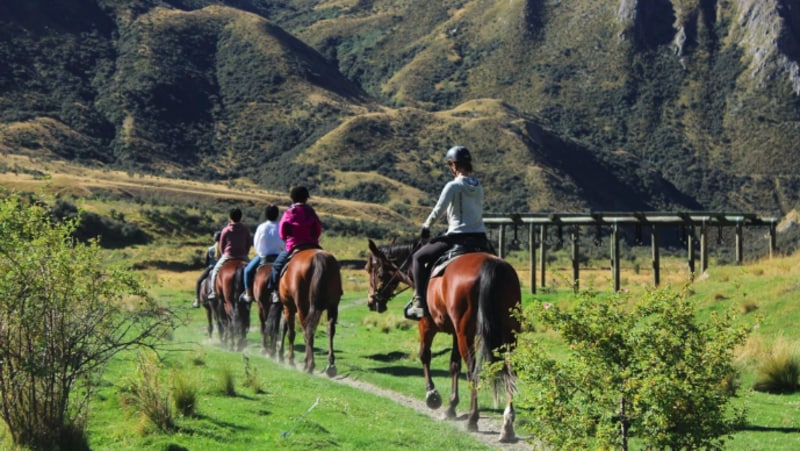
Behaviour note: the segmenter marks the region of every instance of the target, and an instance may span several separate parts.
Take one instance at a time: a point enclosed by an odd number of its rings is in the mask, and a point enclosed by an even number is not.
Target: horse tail
[[[515,315],[514,309],[519,308],[521,296],[519,280],[516,272],[511,265],[501,259],[493,257],[484,260],[479,273],[477,330],[479,347],[476,357],[475,372],[479,371],[484,361],[491,362],[498,360],[494,353],[496,351],[511,351],[516,343],[516,334],[520,328],[519,322]],[[515,379],[506,361],[501,375],[497,375],[492,384],[495,397],[499,393],[501,381],[505,380],[507,386],[515,386]]]
[[[334,257],[329,253],[322,251],[314,254],[310,267],[310,278],[309,293],[310,301],[308,320],[318,323],[323,310],[328,310],[328,317],[335,321],[338,314],[338,303],[342,294],[342,288],[340,270],[338,263]],[[316,327],[317,324],[313,324],[312,329]]]
[[[334,257],[329,253],[325,252],[317,252],[314,256],[311,264],[310,291],[310,297],[312,301],[311,307],[320,310],[325,310],[341,297],[342,293],[340,271],[338,263]]]

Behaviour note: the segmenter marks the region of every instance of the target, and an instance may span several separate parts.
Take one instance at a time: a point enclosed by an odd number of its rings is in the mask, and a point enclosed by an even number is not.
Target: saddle
[[[259,262],[258,267],[264,266],[272,263],[276,260],[277,254],[272,254],[261,257],[261,258]]]
[[[483,237],[469,237],[463,241],[455,244],[441,255],[434,263],[432,267],[430,278],[433,278],[442,276],[447,266],[457,257],[464,254],[478,252],[487,252],[496,255],[494,247],[490,241]]]
[[[283,276],[287,269],[289,265],[289,263],[295,255],[301,251],[312,249],[322,249],[321,246],[314,244],[306,244],[302,245],[299,245],[293,248],[287,258],[285,263],[281,269],[279,276],[279,280]],[[273,256],[273,262],[275,257]]]

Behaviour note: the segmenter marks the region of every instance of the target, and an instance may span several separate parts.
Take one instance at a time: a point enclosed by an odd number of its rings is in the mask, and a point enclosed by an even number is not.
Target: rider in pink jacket
[[[279,302],[277,291],[281,271],[286,264],[291,253],[299,247],[319,247],[319,239],[322,229],[322,224],[313,208],[305,203],[310,196],[308,190],[301,186],[292,189],[290,195],[293,203],[284,213],[279,224],[279,234],[286,244],[285,249],[278,255],[273,263],[271,275],[267,288],[271,293],[272,302]]]

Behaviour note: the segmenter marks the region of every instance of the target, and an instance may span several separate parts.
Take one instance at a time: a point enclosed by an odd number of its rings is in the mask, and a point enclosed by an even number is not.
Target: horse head
[[[409,276],[406,272],[412,249],[407,245],[392,245],[378,247],[373,241],[369,240],[370,255],[367,261],[365,268],[369,275],[368,306],[371,311],[383,312],[387,310],[387,303],[398,294],[397,288],[400,282],[404,282],[409,286],[413,286]],[[402,258],[406,259],[398,266],[397,261]],[[404,250],[401,252],[392,252],[398,249]]]

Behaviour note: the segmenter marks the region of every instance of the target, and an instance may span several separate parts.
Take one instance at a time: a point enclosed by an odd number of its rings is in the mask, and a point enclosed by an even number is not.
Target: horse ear
[[[369,244],[369,248],[372,254],[382,260],[386,259],[383,253],[378,248],[374,242],[370,239],[368,240]]]

